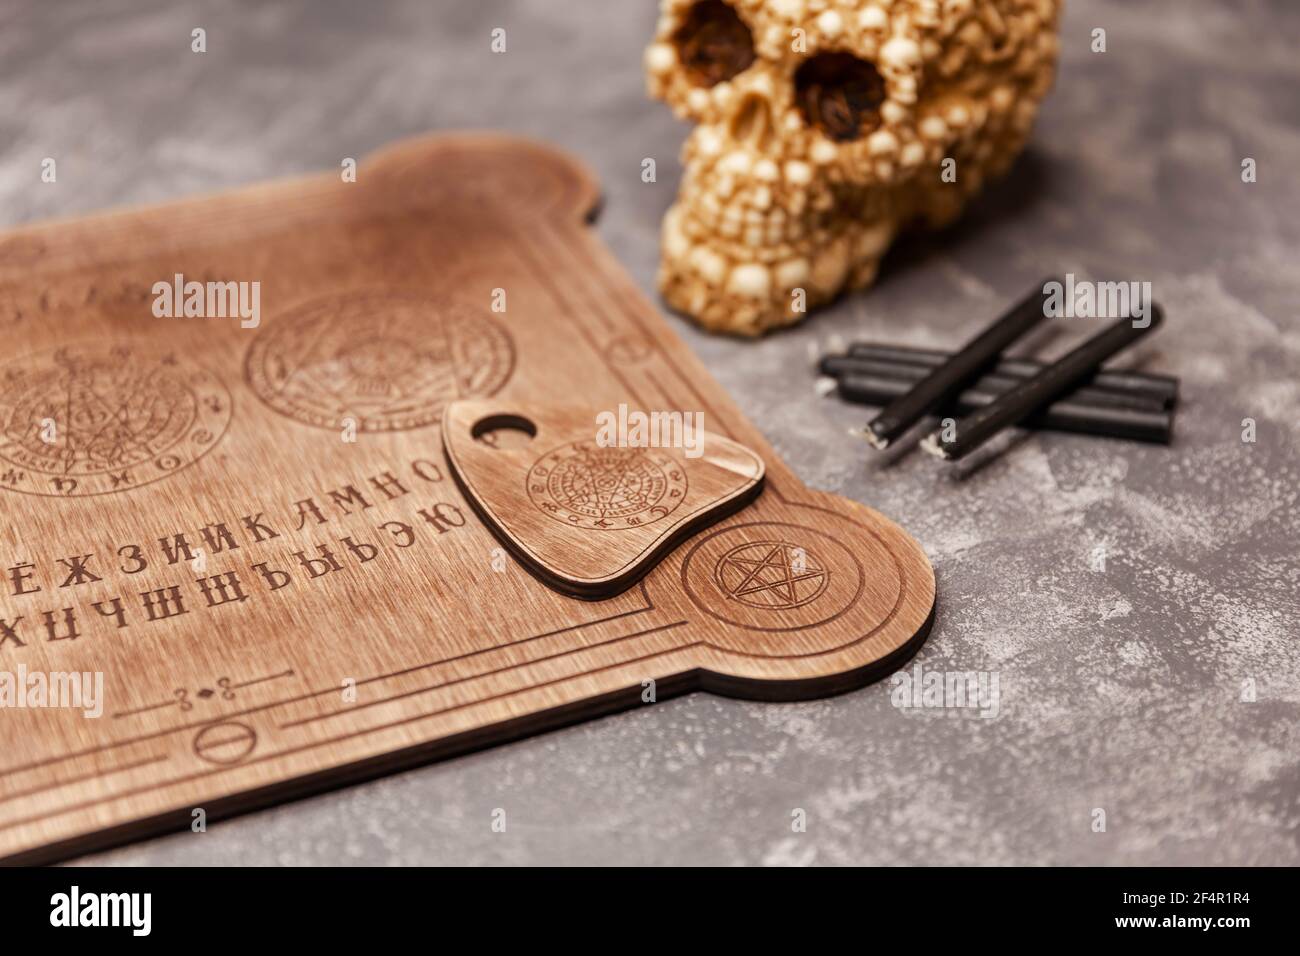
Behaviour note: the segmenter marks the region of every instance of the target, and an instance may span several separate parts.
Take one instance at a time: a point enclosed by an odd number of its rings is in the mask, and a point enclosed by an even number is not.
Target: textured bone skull
[[[750,335],[798,321],[808,309],[874,280],[882,256],[902,228],[915,224],[937,227],[952,221],[987,179],[1007,169],[1025,143],[1039,103],[1051,85],[1057,49],[1058,0],[663,0],[657,35],[644,56],[650,93],[668,102],[678,116],[698,122],[683,149],[685,173],[677,201],[664,217],[659,285],[668,304],[712,329]]]

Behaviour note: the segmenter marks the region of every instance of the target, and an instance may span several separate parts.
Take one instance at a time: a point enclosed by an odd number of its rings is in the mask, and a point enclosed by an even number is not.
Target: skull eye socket
[[[738,75],[753,63],[755,55],[752,37],[748,28],[733,9],[721,0],[701,0],[691,7],[684,20],[673,36],[680,60],[687,74],[695,84],[709,87]]]
[[[846,52],[828,52],[813,56],[800,65],[795,75],[796,102],[806,122],[835,141],[852,141],[872,131],[880,124],[879,109],[885,98],[884,79],[873,65]]]

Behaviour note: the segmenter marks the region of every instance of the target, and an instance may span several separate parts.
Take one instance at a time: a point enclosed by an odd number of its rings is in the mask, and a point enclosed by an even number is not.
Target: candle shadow
[[[1011,428],[1001,432],[959,461],[951,463],[948,474],[948,480],[958,483],[962,483],[972,478],[989,465],[1020,446],[1024,442],[1035,436],[1035,432],[1027,429]]]

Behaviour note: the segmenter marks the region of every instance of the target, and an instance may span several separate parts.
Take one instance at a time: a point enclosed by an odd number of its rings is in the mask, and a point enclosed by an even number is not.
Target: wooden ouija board
[[[207,198],[6,232],[0,243],[0,703],[0,859],[42,861],[151,832],[229,813],[694,689],[769,700],[834,694],[888,673],[915,651],[928,631],[936,595],[932,570],[916,541],[869,507],[805,488],[675,336],[584,223],[598,196],[593,176],[569,157],[528,141],[478,134],[436,136],[395,145],[363,164],[352,183],[335,173]],[[512,529],[484,521],[444,448],[443,424],[474,402],[545,416],[551,405],[701,411],[709,433],[722,437],[743,481],[726,487],[729,516],[646,542],[643,570],[608,581],[608,593],[574,596],[519,559],[536,546],[503,548]],[[545,537],[546,520],[599,559],[648,507],[687,484],[666,459],[640,460],[611,527],[573,489],[591,478],[581,455],[533,436],[536,452],[503,455],[499,475],[507,508],[545,507],[550,514],[513,530]],[[179,276],[237,300],[225,283],[243,283],[258,310],[229,317],[167,316],[161,287]],[[539,470],[564,480],[527,484]]]

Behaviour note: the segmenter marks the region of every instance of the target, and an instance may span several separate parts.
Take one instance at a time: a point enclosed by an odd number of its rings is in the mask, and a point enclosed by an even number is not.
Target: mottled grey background
[[[842,302],[795,331],[752,343],[712,338],[670,319],[808,484],[870,503],[916,534],[935,564],[941,593],[937,624],[919,658],[927,668],[997,671],[1002,695],[999,718],[893,709],[887,682],[832,700],[779,706],[692,696],[222,823],[93,857],[100,864],[455,863],[1293,864],[1300,861],[1300,647],[1297,643],[1300,363],[1297,168],[1300,164],[1300,5],[1289,2],[1068,2],[1060,77],[1024,162],[957,230],[897,250],[875,289]],[[158,200],[330,167],[402,136],[446,127],[491,126],[542,136],[578,153],[599,172],[608,193],[599,231],[645,290],[652,290],[659,220],[675,189],[683,127],[643,95],[639,54],[656,18],[652,0],[358,3],[4,2],[0,9],[0,216],[8,224]],[[947,345],[966,337],[1048,272],[1151,280],[1170,320],[1141,357],[1148,367],[1182,375],[1185,399],[1172,449],[1046,434],[1010,443],[960,471],[913,452],[888,465],[848,433],[865,413],[815,396],[807,349],[858,336]],[[58,157],[58,185],[39,184],[43,156]],[[507,28],[508,54],[489,54],[489,31]],[[642,157],[658,159],[659,184],[639,181]],[[209,53],[189,52],[192,27],[207,29]],[[1089,32],[1107,28],[1109,52],[1090,53]],[[1256,158],[1259,182],[1242,184],[1240,160]],[[508,809],[507,833],[490,832],[492,808]],[[1242,444],[1241,421],[1257,419],[1258,443]],[[794,807],[808,811],[807,833],[791,833]],[[1108,814],[1104,835],[1089,828],[1096,807]],[[1108,552],[1104,573],[1089,564],[1096,546]],[[1257,701],[1241,701],[1245,680],[1255,681]]]

